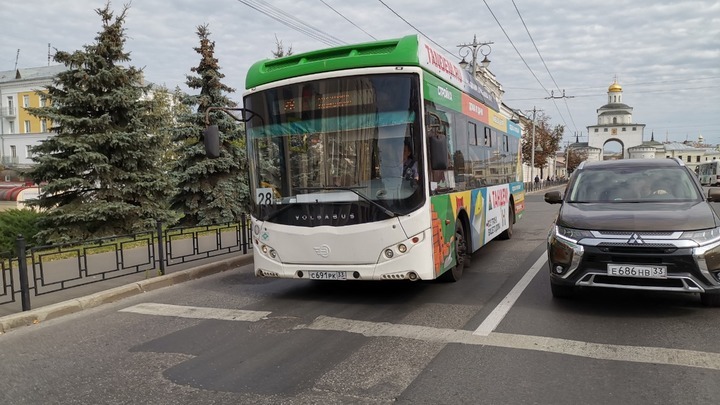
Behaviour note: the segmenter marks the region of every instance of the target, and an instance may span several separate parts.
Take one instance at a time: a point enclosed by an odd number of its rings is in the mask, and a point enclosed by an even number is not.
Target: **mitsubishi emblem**
[[[633,233],[629,239],[628,239],[627,243],[633,245],[642,245],[646,243],[642,240],[642,239],[637,233]]]

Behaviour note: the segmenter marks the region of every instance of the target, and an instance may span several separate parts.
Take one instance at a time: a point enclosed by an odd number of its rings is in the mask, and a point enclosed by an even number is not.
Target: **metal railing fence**
[[[21,235],[16,240],[16,252],[0,253],[0,305],[14,303],[20,300],[23,312],[31,309],[30,298],[135,274],[146,273],[149,277],[166,274],[168,268],[195,261],[237,252],[247,253],[251,248],[249,218],[243,214],[240,222],[203,226],[181,227],[163,229],[161,222],[153,231],[82,241],[42,246],[27,247],[25,240]]]

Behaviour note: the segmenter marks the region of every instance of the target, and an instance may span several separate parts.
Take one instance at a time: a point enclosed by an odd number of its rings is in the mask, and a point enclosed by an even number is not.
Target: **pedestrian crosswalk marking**
[[[706,352],[691,350],[596,343],[549,337],[491,332],[484,336],[472,330],[448,329],[415,325],[362,321],[324,316],[318,316],[310,324],[294,326],[294,330],[311,330],[344,332],[358,334],[368,337],[391,337],[411,339],[435,343],[451,343],[536,351],[603,360],[669,365],[716,370],[720,370],[720,353]],[[201,319],[256,322],[267,318],[273,312],[173,305],[153,303],[143,303],[119,310],[122,312],[149,315]]]
[[[120,310],[120,312],[126,312],[140,314],[199,319],[210,319],[232,321],[240,321],[255,322],[266,318],[272,312],[216,308],[188,306],[173,305],[153,303],[143,303]]]
[[[395,337],[421,340],[436,343],[454,343],[497,347],[538,351],[604,360],[608,360],[681,366],[716,370],[720,370],[720,353],[704,352],[691,350],[607,344],[587,342],[539,336],[499,333],[493,332],[484,336],[467,330],[445,329],[413,325],[402,325],[380,322],[358,321],[324,316],[320,316],[310,324],[296,327],[296,329],[304,329],[347,332],[359,334],[369,337]]]

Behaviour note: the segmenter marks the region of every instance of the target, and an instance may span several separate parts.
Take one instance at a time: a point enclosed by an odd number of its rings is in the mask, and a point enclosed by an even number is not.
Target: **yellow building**
[[[57,74],[67,69],[64,65],[49,66],[8,71],[0,71],[0,164],[6,167],[26,167],[32,164],[32,158],[31,147],[37,144],[52,134],[48,132],[49,123],[31,115],[27,109],[31,107],[40,107],[45,102],[45,98],[37,94],[37,91],[42,91],[46,86],[50,85]]]

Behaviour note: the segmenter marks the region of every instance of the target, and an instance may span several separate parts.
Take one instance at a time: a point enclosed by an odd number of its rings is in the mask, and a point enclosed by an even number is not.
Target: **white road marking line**
[[[640,363],[671,365],[716,370],[720,370],[720,353],[704,352],[691,350],[604,344],[537,336],[495,333],[484,336],[465,330],[443,329],[411,325],[399,325],[387,323],[360,321],[321,316],[308,325],[298,326],[294,329],[304,329],[346,332],[359,334],[369,337],[396,337],[443,343],[456,343],[538,351],[604,360],[622,361]]]
[[[507,295],[479,326],[473,333],[474,335],[487,336],[495,329],[507,314],[516,301],[538,272],[543,266],[546,260],[546,254],[543,253],[521,279]]]
[[[140,314],[179,317],[197,319],[209,319],[233,321],[242,321],[255,322],[266,318],[272,312],[262,311],[238,310],[231,309],[200,307],[171,305],[154,303],[143,303],[120,310],[120,312],[127,312]]]

